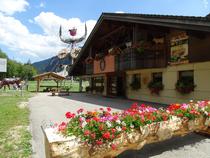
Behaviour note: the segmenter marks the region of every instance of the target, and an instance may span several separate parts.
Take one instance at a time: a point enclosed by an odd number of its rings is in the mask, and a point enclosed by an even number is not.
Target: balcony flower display
[[[194,91],[195,86],[196,87],[193,82],[186,80],[178,80],[175,86],[176,86],[176,90],[182,94],[188,94],[193,91]]]
[[[152,95],[153,93],[159,95],[159,93],[162,89],[163,91],[164,86],[163,86],[162,82],[156,81],[151,81],[150,83],[149,81],[148,87],[150,90]]]

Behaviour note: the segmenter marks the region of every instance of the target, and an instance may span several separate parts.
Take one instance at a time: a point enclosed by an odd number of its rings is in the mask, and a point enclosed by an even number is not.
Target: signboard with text
[[[0,72],[7,72],[7,59],[1,58],[0,59]]]

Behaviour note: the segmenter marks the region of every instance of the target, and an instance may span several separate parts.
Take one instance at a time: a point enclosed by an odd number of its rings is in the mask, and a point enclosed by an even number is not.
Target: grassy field
[[[29,131],[29,112],[28,108],[21,108],[17,106],[20,102],[27,101],[27,100],[31,95],[31,94],[27,92],[23,92],[21,97],[21,93],[19,91],[7,90],[6,91],[0,90],[0,158],[25,158],[30,157],[30,156],[32,152],[30,141],[31,139],[31,135]]]
[[[26,158],[31,156],[32,150],[31,143],[30,145],[31,135],[29,129],[29,115],[30,113],[28,107],[22,108],[21,109],[18,105],[22,102],[27,102],[28,98],[32,96],[34,94],[30,92],[35,92],[36,90],[36,82],[34,81],[29,81],[29,90],[28,92],[23,90],[22,92],[17,90],[10,90],[7,88],[4,92],[3,87],[0,91],[0,158]],[[74,81],[74,82],[69,81],[65,81],[65,84],[63,81],[62,87],[69,87],[71,92],[72,91],[79,91],[79,82]],[[40,89],[42,92],[45,87],[41,87],[44,86],[56,86],[56,83],[53,81],[43,81],[42,80]],[[85,90],[85,87],[88,86],[88,82],[83,82],[83,90]]]
[[[79,82],[75,81],[72,82],[68,80],[67,81],[63,81],[62,85],[60,86],[62,87],[66,87],[70,88],[70,91],[74,92],[78,92],[79,90]],[[40,87],[40,91],[42,91],[47,87],[42,87],[45,86],[55,86],[56,88],[56,82],[55,82],[51,80],[47,81],[48,80],[44,80],[43,82],[42,80]],[[29,91],[34,92],[36,91],[36,85],[37,85],[36,81],[29,81]],[[83,81],[83,91],[84,91],[86,86],[88,86],[88,82]]]

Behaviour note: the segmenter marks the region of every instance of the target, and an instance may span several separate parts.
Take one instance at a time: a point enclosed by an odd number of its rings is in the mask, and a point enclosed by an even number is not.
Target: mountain
[[[72,61],[69,53],[65,58],[61,59],[58,58],[58,56],[54,56],[51,58],[47,59],[37,62],[33,63],[32,65],[36,68],[39,73],[48,72],[55,72],[60,71],[57,69],[60,69],[61,64],[62,65],[71,65],[72,63]]]

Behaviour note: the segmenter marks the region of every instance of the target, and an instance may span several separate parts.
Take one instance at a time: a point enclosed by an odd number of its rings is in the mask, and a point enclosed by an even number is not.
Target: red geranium
[[[104,132],[106,133],[103,133],[102,137],[103,135],[103,138],[108,139],[110,139],[110,133],[108,132]]]
[[[107,111],[111,112],[109,111],[113,110],[109,107],[107,107]]]
[[[102,145],[104,143],[100,140],[97,140],[96,143],[98,145]]]
[[[90,131],[89,130],[85,130],[84,133],[85,137],[86,136],[90,134]]]
[[[85,110],[81,108],[78,110],[77,111],[78,115],[79,114],[83,112]]]
[[[62,132],[63,131],[66,129],[67,124],[64,122],[63,122],[58,126],[58,130]]]
[[[68,112],[64,115],[66,115],[66,118],[71,119],[69,118],[74,118],[75,116],[75,114],[70,112]]]
[[[116,149],[117,146],[114,144],[111,145],[111,146],[113,150],[117,150]]]

